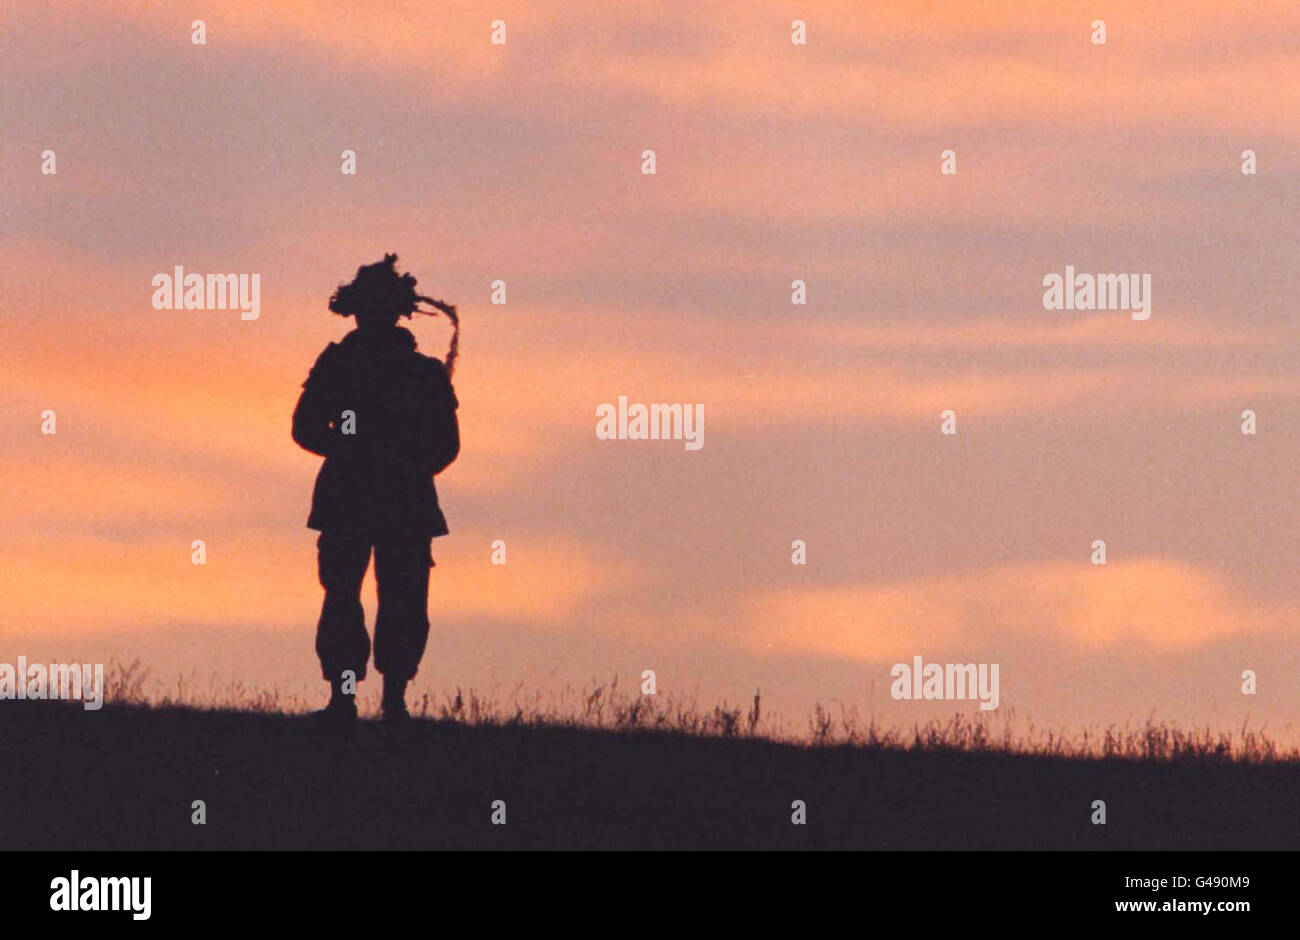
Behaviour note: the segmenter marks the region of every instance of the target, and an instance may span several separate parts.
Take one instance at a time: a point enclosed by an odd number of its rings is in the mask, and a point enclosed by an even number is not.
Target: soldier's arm
[[[433,359],[431,366],[431,374],[434,387],[431,399],[432,404],[427,416],[429,449],[428,457],[430,472],[437,475],[455,460],[460,450],[460,440],[457,414],[458,400],[442,362]]]
[[[293,414],[292,427],[292,439],[304,449],[321,456],[327,456],[334,441],[331,425],[333,414],[325,391],[324,366],[333,344],[320,355],[308,376]]]

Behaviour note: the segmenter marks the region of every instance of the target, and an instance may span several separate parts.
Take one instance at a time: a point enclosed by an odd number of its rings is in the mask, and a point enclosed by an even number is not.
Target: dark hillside
[[[305,718],[252,713],[112,707],[91,714],[74,705],[5,701],[0,708],[0,846],[6,849],[469,848],[1199,849],[1300,847],[1300,765],[1290,762],[1084,760],[1007,754],[836,747],[805,748],[756,739],[531,727],[473,727],[450,721],[418,721],[396,732],[370,721],[340,732],[318,727]],[[1106,800],[1107,825],[1091,825],[1091,803]],[[807,803],[807,825],[791,825],[791,802]],[[191,824],[194,800],[206,801],[207,825]],[[506,826],[490,823],[494,800],[506,802]]]

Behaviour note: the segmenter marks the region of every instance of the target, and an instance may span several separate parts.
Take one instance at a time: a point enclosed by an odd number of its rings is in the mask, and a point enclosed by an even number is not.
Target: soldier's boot
[[[401,722],[409,720],[410,716],[405,703],[405,691],[408,680],[404,679],[396,679],[386,675],[383,682],[383,690],[381,707],[383,720],[390,722]]]
[[[357,707],[354,696],[343,691],[343,680],[332,680],[331,685],[331,697],[326,707],[312,713],[313,717],[323,721],[342,724],[348,724],[356,721],[358,714]]]

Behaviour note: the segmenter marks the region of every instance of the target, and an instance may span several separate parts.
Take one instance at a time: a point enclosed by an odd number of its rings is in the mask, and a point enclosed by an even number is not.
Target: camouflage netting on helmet
[[[329,301],[329,310],[343,316],[354,316],[360,313],[378,313],[410,317],[417,305],[416,278],[409,273],[399,274],[395,267],[398,258],[396,254],[386,253],[383,261],[360,267],[352,283],[340,285]]]

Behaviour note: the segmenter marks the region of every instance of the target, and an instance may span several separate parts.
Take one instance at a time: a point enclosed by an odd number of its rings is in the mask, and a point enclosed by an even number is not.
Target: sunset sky
[[[289,415],[314,356],[352,325],[325,309],[332,289],[390,250],[428,293],[461,307],[461,457],[437,482],[452,534],[434,543],[430,643],[415,687],[439,696],[461,684],[506,698],[656,670],[660,691],[742,703],[755,689],[796,728],[818,700],[902,725],[974,706],[892,701],[889,666],[900,661],[1001,663],[1001,710],[1064,728],[1161,719],[1300,739],[1300,568],[1297,214],[1300,210],[1300,7],[1293,2],[939,3],[253,2],[70,3],[0,5],[0,475],[0,662],[140,659],[164,683],[243,685],[324,698],[312,646],[320,595],[307,510],[318,460],[289,439]],[[237,310],[154,310],[150,278],[178,264],[193,272],[261,274],[261,318],[243,322]],[[1077,270],[1152,274],[1152,315],[1043,309],[1043,276]],[[703,403],[705,443],[597,440],[595,408],[618,400]],[[447,324],[413,323],[424,352],[445,353]],[[1258,696],[1240,694],[1242,670],[1258,672]],[[791,44],[791,20],[807,21],[808,45]],[[1108,565],[1090,564],[1092,540],[1106,540]],[[807,281],[807,305],[790,304],[792,280]],[[492,540],[506,540],[508,564],[490,564]],[[489,43],[491,20],[507,22],[506,45]],[[957,175],[940,175],[943,150],[957,151]],[[792,540],[807,542],[807,566],[791,565]],[[192,540],[207,542],[208,564],[191,565]],[[343,150],[357,151],[357,175],[339,172]],[[1241,434],[1242,410],[1258,413],[1258,434]],[[957,436],[939,433],[944,410],[957,412]],[[1107,44],[1089,42],[1092,20],[1106,20]],[[207,45],[191,44],[192,20],[206,21]],[[1257,152],[1258,175],[1240,172],[1245,149]],[[57,435],[40,433],[44,410],[57,412]],[[507,282],[507,304],[489,302],[495,279]],[[656,151],[657,174],[641,174],[643,150]],[[57,174],[40,173],[45,149],[57,152]]]

